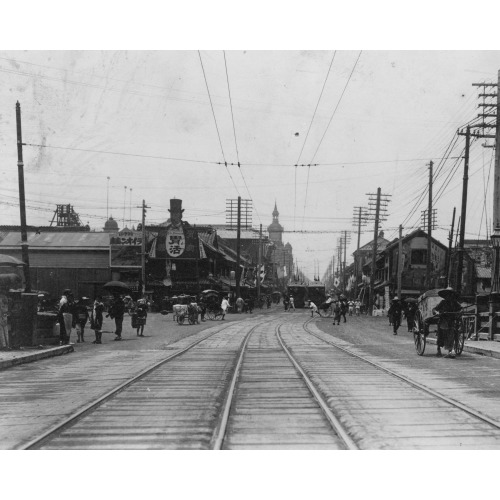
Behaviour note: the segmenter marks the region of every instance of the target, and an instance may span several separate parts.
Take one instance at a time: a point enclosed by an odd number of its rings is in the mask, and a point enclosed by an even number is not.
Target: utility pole
[[[453,239],[454,228],[456,211],[456,206],[453,210],[452,222],[448,240],[449,240],[448,252],[447,256],[445,269],[447,274],[446,273],[446,278],[447,287],[451,287],[451,276],[452,262],[451,255]]]
[[[260,283],[261,279],[260,278],[261,271],[262,249],[262,224],[260,224],[259,236],[258,251],[258,261],[256,278],[257,282],[257,299],[260,300],[260,294],[261,292],[260,287]]]
[[[429,183],[428,214],[428,222],[427,227],[428,231],[427,244],[427,252],[426,279],[427,289],[431,289],[431,268],[432,264],[431,253],[431,249],[432,241],[431,243],[432,231],[432,197],[433,175],[433,161],[431,160],[429,164]]]
[[[31,293],[31,281],[29,257],[27,237],[26,211],[25,200],[24,172],[22,132],[20,104],[18,100],[16,103],[16,123],[17,131],[18,171],[19,193],[20,209],[21,231],[21,237],[22,259],[25,265],[24,271],[25,277],[25,293]]]
[[[360,269],[358,269],[358,254],[360,246],[361,227],[367,225],[367,217],[368,213],[366,207],[356,206],[354,210],[353,226],[357,226],[357,241],[356,258],[354,261],[354,275],[357,281],[358,274],[360,273]]]
[[[144,199],[142,202],[142,224],[141,231],[142,229],[141,246],[141,293],[143,298],[145,297],[146,283],[146,270],[145,266],[146,262],[145,256],[146,258],[146,238],[145,221],[147,210],[145,209],[150,208],[146,204]]]
[[[369,215],[374,219],[374,235],[372,253],[372,261],[369,288],[369,302],[368,306],[371,314],[373,313],[374,297],[374,285],[376,270],[376,262],[378,238],[379,223],[383,220],[385,220],[385,213],[387,209],[387,204],[389,200],[386,198],[391,195],[382,195],[380,186],[377,190],[377,194],[369,193],[370,198],[369,203],[369,209],[373,212]]]
[[[374,289],[374,285],[376,266],[377,245],[378,235],[379,218],[380,212],[381,189],[380,186],[377,190],[376,207],[374,225],[374,233],[372,253],[372,262],[370,279],[369,298],[369,307],[372,314],[373,311]]]
[[[403,251],[402,238],[403,240],[402,233],[403,227],[401,224],[399,227],[398,256],[398,268],[397,266],[398,271],[397,278],[398,290],[397,295],[401,301],[402,289],[402,281],[403,259]]]
[[[236,299],[240,298],[240,277],[241,273],[240,264],[240,249],[241,227],[241,198],[242,197],[238,196],[238,209],[237,216],[238,214],[237,227],[237,239],[236,246],[237,244],[236,255],[236,261],[237,259],[236,265],[237,269],[236,270]]]
[[[462,283],[463,261],[466,217],[467,201],[468,179],[469,160],[470,148],[470,126],[467,126],[465,134],[460,132],[459,135],[465,135],[466,139],[464,162],[463,187],[462,194],[462,202],[461,213],[459,242],[457,271],[456,290],[461,296],[462,290]]]

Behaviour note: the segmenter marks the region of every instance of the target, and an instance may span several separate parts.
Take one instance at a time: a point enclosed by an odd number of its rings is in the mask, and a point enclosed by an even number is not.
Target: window
[[[427,261],[427,250],[425,249],[420,249],[418,250],[412,250],[411,255],[411,264],[414,265],[425,265]]]

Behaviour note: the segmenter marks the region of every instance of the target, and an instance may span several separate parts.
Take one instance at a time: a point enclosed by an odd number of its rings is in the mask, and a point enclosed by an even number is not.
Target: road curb
[[[465,344],[463,351],[474,354],[486,356],[498,359],[500,359],[500,352],[495,351],[487,348],[473,346],[475,345]],[[431,338],[427,338],[427,342],[434,345],[437,343],[437,339]],[[476,341],[479,342],[481,341]]]
[[[39,352],[29,353],[19,351],[19,356],[8,359],[0,360],[0,370],[6,369],[15,366],[26,363],[37,361],[43,359],[70,353],[75,351],[72,345],[65,345],[63,346],[58,346],[51,349],[47,349]],[[16,354],[18,353],[16,350]]]

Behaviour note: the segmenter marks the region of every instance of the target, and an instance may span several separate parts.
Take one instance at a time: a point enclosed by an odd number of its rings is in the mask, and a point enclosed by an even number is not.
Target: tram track
[[[85,406],[21,447],[25,449],[394,449],[500,448],[500,423],[399,373],[340,345],[329,334],[313,329],[310,319],[302,321],[280,315],[271,319],[254,319],[226,325],[186,346],[182,345],[173,354],[149,367]]]
[[[347,353],[352,356],[357,358],[405,382],[410,385],[435,397],[447,403],[496,428],[500,430],[500,422],[497,421],[471,408],[428,387],[397,372],[365,358],[347,349],[332,342],[329,342],[317,335],[308,328],[309,320],[304,325],[305,329],[312,335]]]
[[[128,389],[142,381],[147,377],[157,371],[163,366],[185,354],[209,339],[217,335],[224,334],[225,331],[234,327],[234,323],[229,323],[224,327],[201,338],[192,343],[142,371],[123,383],[109,391],[100,397],[71,414],[62,421],[54,425],[43,433],[30,441],[18,447],[18,449],[42,449],[57,438],[64,434],[67,430],[71,429],[81,421]],[[60,438],[59,443],[55,449],[67,448]],[[76,447],[78,448],[83,447],[83,444]],[[255,325],[252,329],[256,328],[259,325]],[[68,448],[73,447],[69,444]]]
[[[308,319],[300,326],[290,326],[286,342],[303,369],[313,381],[332,411],[359,447],[363,449],[399,448],[406,449],[422,448],[426,449],[490,447],[496,449],[500,448],[500,423],[403,375],[364,357],[338,344],[325,333],[316,334],[309,326],[312,320]],[[335,349],[325,352],[325,343]],[[315,338],[321,342],[315,345]],[[342,355],[335,355],[336,350]]]
[[[337,419],[300,365],[284,344],[280,336],[281,323],[274,327],[274,338],[269,338],[268,331],[261,332],[255,331],[250,332],[244,342],[225,402],[217,438],[214,444],[214,449],[308,448],[351,449],[359,449]],[[252,335],[258,338],[251,339]]]

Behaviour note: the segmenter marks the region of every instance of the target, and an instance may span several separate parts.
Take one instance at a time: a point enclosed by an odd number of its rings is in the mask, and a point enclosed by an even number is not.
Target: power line
[[[341,95],[331,116],[327,126],[323,135],[310,162],[311,163],[313,162],[327,132],[335,114],[341,102],[345,92],[348,86],[354,71],[357,65],[361,55],[363,51],[360,51],[344,88]]]
[[[303,144],[296,162],[296,169],[299,162],[309,135],[316,113],[328,79],[330,72],[332,66],[336,55],[336,51],[335,50],[328,69],[318,100],[305,137]],[[306,204],[308,191],[309,180],[310,170],[310,166],[308,166],[307,178],[306,185],[306,191],[304,204],[303,219],[305,215]],[[294,205],[296,205],[296,191],[297,193],[296,184],[296,174],[295,176],[295,198]]]
[[[225,67],[226,76],[230,106],[232,121],[235,146],[238,165],[238,168],[241,175],[247,191],[250,199],[251,199],[256,212],[260,222],[262,223],[261,219],[249,189],[243,172],[241,166],[239,155],[235,125],[234,115],[232,101],[229,79],[228,72],[227,61],[225,51],[223,51]]]
[[[198,50],[199,57],[207,90],[208,95],[216,128],[220,146],[226,170],[229,175],[232,182],[239,196],[240,193],[230,172],[228,166],[224,152],[217,122],[214,110],[210,92],[202,60],[200,51]]]
[[[133,153],[128,153],[112,151],[98,150],[88,149],[84,148],[66,147],[41,144],[23,143],[24,146],[65,150],[69,150],[74,151],[95,153],[100,154],[106,154],[124,156],[137,157],[144,158],[165,160],[180,161],[197,163],[210,164],[217,164],[217,162],[204,160],[199,160],[182,158],[148,155]]]

